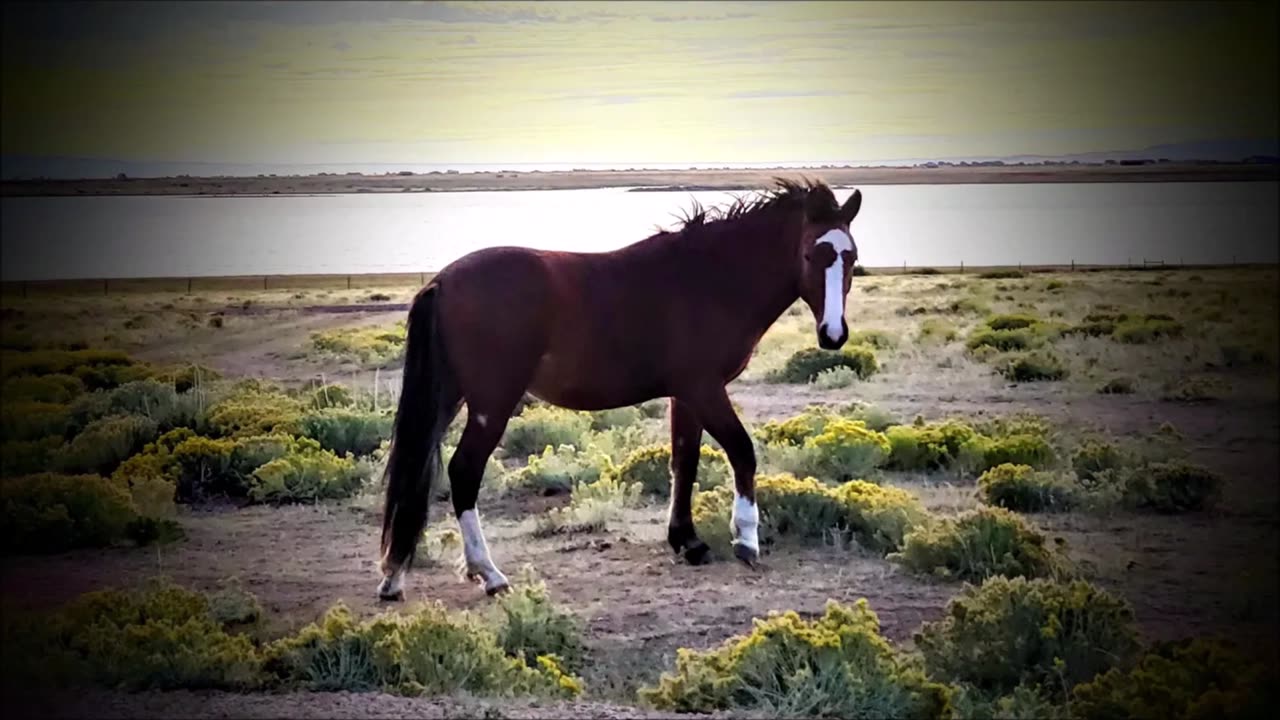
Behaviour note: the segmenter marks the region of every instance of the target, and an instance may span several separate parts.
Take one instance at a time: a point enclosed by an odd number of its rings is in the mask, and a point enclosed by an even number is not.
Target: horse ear
[[[855,190],[851,196],[846,201],[840,211],[841,220],[846,224],[851,223],[858,213],[860,209],[862,201],[862,196],[860,190]]]
[[[820,222],[829,221],[832,215],[832,208],[835,203],[835,199],[829,192],[825,193],[812,191],[805,196],[805,210],[806,218],[812,222]]]

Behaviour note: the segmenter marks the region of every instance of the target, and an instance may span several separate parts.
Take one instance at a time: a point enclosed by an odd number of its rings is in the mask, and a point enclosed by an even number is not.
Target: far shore
[[[1280,165],[1255,163],[1168,163],[1128,165],[1014,165],[992,166],[836,167],[655,171],[599,171],[515,172],[391,174],[382,175],[324,174],[301,176],[118,178],[66,180],[9,180],[0,182],[0,197],[75,196],[251,196],[503,191],[523,191],[625,188],[635,191],[747,191],[766,188],[775,177],[819,179],[833,186],[895,185],[1151,182],[1227,182],[1280,180]]]

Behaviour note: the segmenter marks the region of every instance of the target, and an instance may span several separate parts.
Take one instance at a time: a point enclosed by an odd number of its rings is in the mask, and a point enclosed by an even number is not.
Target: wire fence
[[[22,298],[52,295],[107,295],[133,293],[194,294],[216,292],[294,292],[306,290],[357,290],[400,289],[423,286],[434,276],[434,272],[410,273],[324,274],[225,276],[27,280],[0,282],[0,296]],[[1162,259],[1129,259],[1125,264],[1082,264],[1072,261],[1067,264],[966,265],[963,261],[957,266],[927,266],[909,265],[865,267],[867,275],[936,274],[980,274],[1015,270],[1028,273],[1089,272],[1124,271],[1162,269],[1209,269],[1251,266],[1257,263],[1238,264],[1234,258],[1230,264],[1184,264],[1180,258],[1175,264]]]

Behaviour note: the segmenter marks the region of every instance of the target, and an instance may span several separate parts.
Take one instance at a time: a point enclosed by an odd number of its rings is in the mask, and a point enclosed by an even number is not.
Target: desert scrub
[[[157,437],[158,425],[148,417],[123,415],[103,418],[92,422],[56,455],[55,464],[58,470],[65,473],[92,473],[108,476],[125,460],[143,449],[145,445]]]
[[[813,382],[820,373],[839,367],[846,367],[853,371],[859,379],[866,379],[878,372],[879,367],[874,351],[869,347],[853,345],[837,350],[825,350],[818,348],[806,348],[793,354],[781,369],[766,376],[768,382],[802,384]]]
[[[621,482],[639,484],[645,495],[666,497],[670,492],[672,479],[672,453],[669,445],[654,444],[636,450],[629,454],[617,469],[616,474]],[[726,484],[730,479],[732,472],[727,456],[723,451],[700,444],[698,468],[695,481],[700,488],[708,489]]]
[[[355,405],[355,399],[350,390],[342,385],[330,384],[319,384],[306,395],[305,402],[309,408],[322,411],[333,408],[349,408]]]
[[[18,376],[71,375],[77,378],[89,389],[107,389],[124,383],[149,377],[151,370],[148,366],[136,362],[124,352],[109,350],[86,349],[82,350],[38,350],[27,352],[0,351],[0,377],[7,379]]]
[[[329,407],[303,416],[299,423],[302,436],[316,440],[323,448],[341,456],[348,454],[359,456],[369,455],[391,436],[393,418],[390,414],[368,412],[342,407]]]
[[[315,354],[355,363],[367,369],[391,367],[402,360],[407,336],[405,321],[400,321],[391,327],[375,328],[343,328],[311,333],[311,349]]]
[[[801,413],[785,420],[769,420],[755,432],[756,436],[765,445],[781,445],[802,446],[806,440],[823,432],[827,423],[836,418],[838,415],[821,408],[809,408]]]
[[[66,404],[86,390],[84,383],[77,377],[66,374],[51,374],[40,376],[23,375],[10,378],[4,382],[0,394],[6,402],[27,401],[61,404]]]
[[[533,695],[575,697],[583,691],[579,680],[564,673],[555,659],[545,656],[535,657],[536,668],[504,653],[494,629],[469,614],[450,614],[439,602],[423,605],[408,614],[386,612],[361,622],[341,603],[331,608],[320,622],[303,628],[297,635],[270,644],[265,651],[267,672],[287,686],[298,685],[312,690],[383,691],[412,696],[431,696],[464,693],[481,696]]]
[[[813,384],[816,388],[823,390],[832,390],[848,387],[858,382],[859,378],[856,372],[846,367],[836,367],[819,373],[814,379]]]
[[[786,473],[771,476],[765,475],[756,478],[757,507],[760,515],[759,538],[762,548],[788,540],[806,544],[853,541],[862,547],[881,554],[898,548],[907,532],[928,518],[917,499],[907,491],[856,480],[833,488],[813,478],[800,479]],[[695,494],[693,501],[693,516],[700,535],[712,548],[728,553],[732,540],[729,527],[734,496],[733,487],[723,486],[714,490]]]
[[[111,390],[101,390],[79,396],[71,405],[74,428],[82,428],[96,420],[115,415],[134,415],[148,418],[155,422],[160,433],[179,427],[189,427],[197,431],[204,430],[203,413],[212,403],[212,397],[209,391],[202,387],[179,392],[172,386],[152,379],[148,379],[124,384]]]
[[[856,346],[864,346],[879,350],[891,350],[897,347],[898,343],[896,337],[885,331],[874,329],[870,329],[851,332],[847,340],[848,344]]]
[[[1071,467],[1080,481],[1087,484],[1093,481],[1103,472],[1120,470],[1133,464],[1135,460],[1132,454],[1111,441],[1096,437],[1090,437],[1083,439],[1070,456]]]
[[[667,403],[662,400],[652,400],[640,404],[589,412],[592,419],[591,429],[598,432],[616,428],[624,428],[641,422],[647,419],[655,419],[662,418],[667,412]]]
[[[1142,720],[1240,717],[1263,718],[1273,715],[1276,700],[1276,672],[1247,659],[1228,643],[1216,638],[1197,638],[1170,642],[1160,642],[1147,649],[1131,667],[1112,667],[1087,682],[1076,685],[1071,696],[1073,712],[1079,718],[1132,718]]]
[[[7,442],[39,440],[51,436],[64,437],[72,426],[72,418],[70,410],[66,405],[33,401],[22,401],[10,402],[6,400],[0,407],[0,439]]]
[[[951,717],[950,689],[928,680],[920,670],[903,661],[880,633],[879,621],[863,598],[850,607],[828,600],[823,616],[807,622],[792,610],[754,619],[750,635],[733,637],[714,649],[699,651],[683,648],[677,651],[675,672],[663,674],[656,685],[639,689],[639,698],[659,710],[706,713],[732,711],[783,717],[894,717],[931,720]]]
[[[891,470],[926,472],[949,468],[960,458],[961,448],[980,435],[967,423],[954,419],[950,419],[933,423],[920,422],[910,425],[891,426],[884,432],[891,448],[885,466]]]
[[[1230,391],[1230,386],[1226,381],[1210,376],[1193,376],[1167,383],[1162,390],[1161,399],[1165,401],[1174,402],[1194,403],[1211,402],[1223,399]]]
[[[369,473],[367,466],[359,463],[350,455],[340,456],[322,448],[318,442],[305,438],[298,438],[284,455],[260,465],[253,471],[249,480],[248,495],[254,502],[268,503],[305,502],[347,498],[359,490]]]
[[[65,444],[62,436],[48,436],[37,440],[19,440],[0,443],[0,477],[11,477],[37,473],[47,471],[53,464],[57,451]]]
[[[921,322],[917,334],[917,341],[921,343],[930,343],[934,342],[949,343],[959,338],[959,332],[955,325],[940,318],[927,318]]]
[[[1067,511],[1074,507],[1077,501],[1077,490],[1074,483],[1050,471],[1038,471],[1027,465],[1004,463],[987,470],[978,479],[978,486],[981,499],[987,504],[1018,512],[1034,513]]]
[[[1039,578],[1069,575],[1065,556],[1046,546],[1045,537],[1017,514],[1003,508],[986,506],[920,526],[907,534],[900,552],[892,554],[888,557],[915,572],[945,579],[979,582],[993,576]]]
[[[1176,338],[1181,336],[1183,332],[1182,325],[1168,316],[1158,315],[1148,315],[1140,319],[1135,318],[1127,319],[1117,324],[1112,333],[1112,337],[1117,341],[1130,344],[1142,344],[1149,343],[1166,338]]]
[[[1042,341],[1029,328],[1007,329],[993,329],[986,327],[979,327],[970,333],[966,341],[966,347],[971,351],[977,351],[988,348],[997,351],[1005,352],[1031,349],[1040,345]]]
[[[863,422],[841,418],[834,418],[825,423],[821,432],[806,439],[800,447],[783,446],[765,447],[766,460],[785,472],[802,476],[814,476],[834,484],[854,479],[863,479],[889,457],[890,443],[884,434],[870,430]]]
[[[581,672],[587,651],[583,643],[581,623],[576,616],[557,606],[549,596],[545,584],[534,576],[527,567],[512,591],[499,596],[496,609],[497,619],[495,623],[498,642],[507,656],[521,659],[530,667],[536,669],[539,657],[554,657],[568,672]]]
[[[1135,392],[1134,381],[1126,377],[1116,377],[1108,380],[1097,388],[1098,394],[1132,394]]]
[[[532,533],[535,537],[543,538],[559,535],[602,533],[607,531],[610,524],[621,519],[626,509],[639,507],[643,504],[642,487],[637,483],[625,483],[612,476],[606,476],[593,483],[573,486],[570,502],[567,506],[553,509],[537,518]]]
[[[1125,482],[1125,500],[1130,506],[1139,509],[1146,509],[1165,514],[1202,511],[1212,509],[1220,499],[1224,481],[1220,475],[1201,465],[1177,460],[1168,462],[1149,462],[1135,468],[1128,473]]]
[[[602,454],[589,451],[581,452],[571,445],[562,445],[554,449],[548,446],[541,455],[532,455],[525,466],[502,476],[501,483],[503,491],[531,491],[539,495],[547,496],[569,493],[575,485],[594,483],[612,469],[608,458]]]
[[[972,473],[982,473],[1003,463],[1026,465],[1036,469],[1050,468],[1058,456],[1047,437],[1034,431],[1019,430],[1006,433],[978,434],[964,443],[960,448],[956,460],[957,467]]]
[[[0,483],[0,514],[4,519],[3,535],[5,552],[32,553],[54,553],[72,549],[109,546],[123,539],[128,525],[138,517],[128,491],[108,479],[95,475],[68,475],[41,473],[6,479]]]
[[[300,400],[283,393],[269,389],[245,388],[215,404],[208,410],[208,424],[216,434],[227,437],[244,437],[268,434],[276,432],[296,435],[300,433],[304,407]]]
[[[1020,269],[996,269],[982,272],[977,276],[981,279],[1020,279],[1026,277],[1026,273]]]
[[[993,695],[1003,695],[1021,686],[1038,688],[1060,702],[1065,691],[1114,667],[1122,667],[1133,660],[1140,648],[1133,613],[1127,602],[1083,580],[1064,582],[1041,579],[994,577],[977,586],[967,586],[948,603],[943,619],[924,624],[914,638],[930,676],[940,681],[960,683]]]
[[[1057,353],[1042,349],[1033,352],[1012,354],[1001,361],[997,367],[998,372],[1007,379],[1014,382],[1056,381],[1065,378],[1069,373],[1066,364]]]
[[[169,689],[213,689],[246,690],[261,687],[261,658],[247,636],[228,633],[211,615],[208,600],[202,594],[164,582],[152,582],[137,591],[109,590],[87,593],[55,612],[33,613],[30,618],[4,616],[4,673],[6,682],[29,687],[98,685],[126,690]]]
[[[1040,322],[1039,319],[1033,316],[1022,314],[1004,314],[1002,315],[995,315],[987,319],[985,323],[987,327],[997,331],[1004,330],[1014,330],[1033,327]]]
[[[535,405],[527,408],[508,422],[501,444],[505,457],[521,458],[542,453],[546,447],[557,447],[563,445],[583,447],[585,438],[592,426],[592,416],[588,413],[547,406]]]

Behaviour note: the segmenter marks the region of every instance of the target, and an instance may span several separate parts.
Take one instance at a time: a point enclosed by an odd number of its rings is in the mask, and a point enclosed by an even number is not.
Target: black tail
[[[433,283],[418,293],[409,310],[402,387],[395,419],[386,474],[386,494],[383,520],[382,549],[384,569],[409,568],[419,539],[427,520],[430,494],[442,473],[441,441],[459,406],[460,396],[445,354],[438,324],[437,309],[439,286]]]

